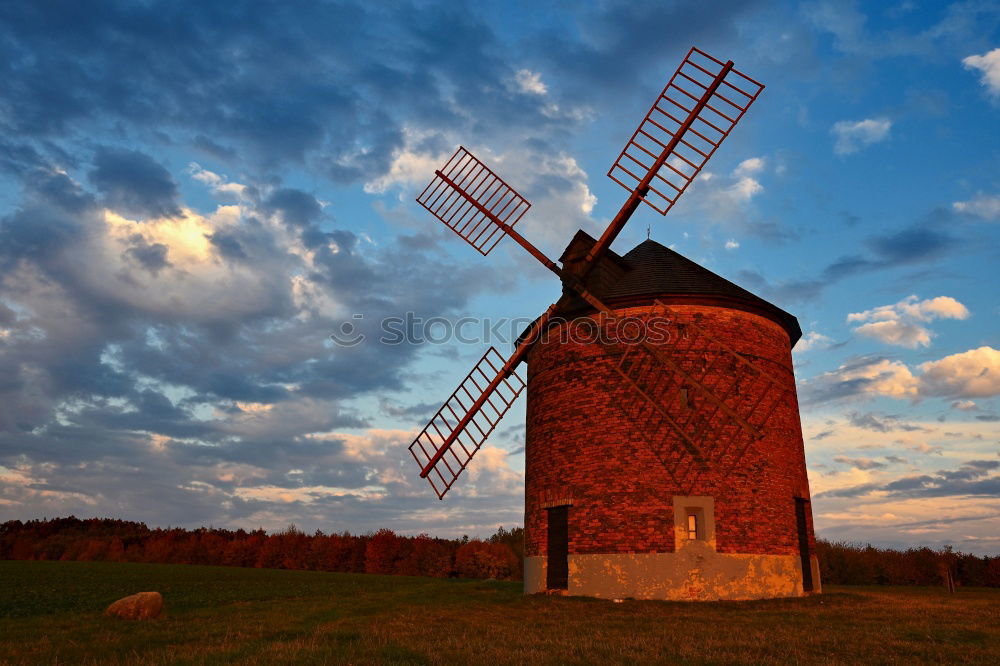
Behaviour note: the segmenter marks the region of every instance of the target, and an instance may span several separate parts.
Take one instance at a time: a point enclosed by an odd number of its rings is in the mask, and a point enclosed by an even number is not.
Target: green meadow
[[[1000,589],[961,588],[952,596],[941,588],[841,587],[804,599],[692,604],[627,600],[622,603],[568,597],[522,596],[520,583],[161,564],[0,561],[0,664],[44,663],[179,664],[249,663],[442,664],[739,663],[754,664],[821,663],[825,664],[1000,663]],[[122,596],[144,590],[159,590],[165,597],[165,613],[155,621],[131,622],[102,616],[107,605]]]

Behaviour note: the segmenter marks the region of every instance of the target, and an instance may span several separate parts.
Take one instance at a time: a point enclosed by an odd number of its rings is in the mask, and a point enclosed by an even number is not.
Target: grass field
[[[804,599],[733,603],[607,602],[583,598],[525,597],[516,583],[174,565],[0,561],[0,663],[338,663],[508,663],[563,664],[656,662],[715,663],[1000,663],[1000,589],[960,589],[954,596],[933,588],[833,588],[823,595]],[[146,622],[129,622],[101,616],[105,607],[117,598],[146,589],[163,593],[167,610],[161,618]]]

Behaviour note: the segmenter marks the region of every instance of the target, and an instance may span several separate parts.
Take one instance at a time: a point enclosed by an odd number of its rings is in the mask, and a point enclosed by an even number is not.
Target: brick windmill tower
[[[791,356],[801,332],[794,316],[650,239],[620,257],[609,247],[642,201],[665,215],[764,88],[762,84],[692,47],[608,173],[630,194],[599,240],[578,231],[556,264],[513,228],[531,205],[488,167],[461,147],[419,196],[417,201],[484,255],[508,235],[560,278],[564,293],[523,334],[507,360],[491,347],[411,444],[410,450],[439,499],[446,493],[526,386],[515,370],[522,361],[528,362],[525,524],[525,592],[559,591],[596,597],[707,600],[797,596],[819,590],[808,485]]]

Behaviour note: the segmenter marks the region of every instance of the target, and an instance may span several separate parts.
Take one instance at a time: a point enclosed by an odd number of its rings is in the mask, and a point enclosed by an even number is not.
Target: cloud
[[[871,251],[867,256],[858,254],[844,256],[827,265],[822,271],[820,277],[822,282],[833,282],[868,272],[921,263],[940,258],[957,245],[956,239],[947,233],[933,228],[924,221],[895,231],[870,237],[863,243]]]
[[[739,178],[743,178],[760,172],[766,167],[766,160],[761,157],[752,157],[741,161],[734,171],[732,176]]]
[[[102,148],[96,152],[95,167],[89,174],[89,179],[104,196],[106,205],[127,214],[141,218],[174,216],[181,214],[177,203],[178,193],[176,184],[167,170],[149,156],[137,151]]]
[[[731,224],[741,221],[747,222],[749,207],[753,199],[764,191],[764,187],[759,180],[759,176],[766,166],[766,160],[761,157],[751,157],[742,161],[727,175],[720,175],[711,171],[703,170],[692,183],[684,198],[679,202],[677,214],[698,215],[713,221]],[[746,229],[753,231],[753,224],[748,224]]]
[[[882,483],[869,483],[818,493],[816,497],[837,497],[856,498],[878,493],[888,497],[920,497],[981,496],[1000,496],[1000,475],[993,474],[1000,466],[1000,461],[990,460],[971,460],[952,470],[945,469],[934,473],[909,476]]]
[[[855,427],[882,433],[901,431],[909,432],[918,431],[926,431],[926,427],[901,422],[897,417],[890,415],[882,416],[871,413],[865,413],[851,412],[848,416],[848,420],[851,425]]]
[[[236,8],[180,7],[161,2],[142,3],[110,2],[73,20],[53,23],[44,13],[21,7],[6,12],[0,28],[0,60],[23,63],[6,77],[10,92],[3,104],[5,134],[41,141],[146,125],[157,128],[159,139],[180,146],[192,145],[214,159],[247,164],[251,173],[298,164],[320,178],[348,184],[377,178],[388,170],[391,156],[404,142],[403,126],[447,127],[469,139],[504,133],[519,138],[554,130],[562,132],[583,120],[577,103],[550,85],[542,96],[540,78],[498,55],[510,49],[481,13],[461,3],[427,9],[404,4],[394,9],[392,19],[368,4],[348,1],[294,7],[282,4],[249,14]],[[511,84],[519,76],[530,92]],[[77,40],[89,46],[82,50],[71,45]],[[546,62],[544,52],[533,60]],[[136,26],[150,27],[139,34]]]
[[[990,95],[995,98],[1000,98],[1000,48],[997,48],[981,55],[970,55],[962,60],[963,65],[968,69],[979,70],[981,74],[980,82],[987,90]]]
[[[864,241],[867,253],[842,256],[824,267],[816,278],[790,279],[771,282],[756,270],[744,269],[738,272],[739,279],[763,295],[779,302],[807,302],[819,298],[825,288],[832,284],[861,274],[930,262],[942,258],[959,245],[959,241],[951,235],[937,229],[941,212],[937,211],[925,220],[882,234],[871,236]]]
[[[744,269],[737,272],[738,282],[774,301],[779,304],[786,303],[799,303],[817,299],[827,283],[821,280],[786,280],[770,281],[757,271],[748,269]]]
[[[311,224],[317,222],[323,213],[323,205],[311,194],[292,188],[280,188],[271,193],[265,200],[262,206],[264,210],[279,214],[282,220],[287,224],[303,227],[307,227]]]
[[[816,331],[809,331],[802,336],[795,346],[793,351],[800,353],[816,349],[822,349],[828,347],[832,342],[831,338]]]
[[[944,396],[962,398],[980,398],[1000,395],[1000,351],[987,346],[951,355],[938,360],[924,363],[919,366],[922,372],[921,381],[921,393],[930,396]]]
[[[876,118],[857,121],[839,121],[834,124],[831,131],[835,136],[834,152],[839,155],[846,155],[854,153],[868,146],[886,139],[892,126],[892,122],[885,118]]]
[[[728,239],[725,244],[725,249],[730,250],[738,249],[741,245],[734,239]]]
[[[708,6],[702,4],[613,2],[583,5],[573,16],[573,31],[564,30],[562,23],[554,29],[550,26],[531,35],[519,45],[534,57],[544,59],[550,78],[573,90],[575,94],[595,90],[606,91],[610,99],[621,100],[620,94],[634,94],[641,86],[652,63],[659,68],[674,70],[691,42],[709,47],[735,43],[741,32],[741,23],[761,5],[756,2],[737,2],[727,0]]]
[[[926,224],[920,223],[896,231],[871,237],[865,242],[877,257],[873,262],[872,268],[906,265],[935,258],[952,247],[956,242],[953,237]],[[827,272],[832,270],[828,267]]]
[[[861,323],[853,331],[863,336],[873,338],[882,342],[914,349],[921,346],[929,347],[933,332],[921,324],[938,318],[963,320],[969,317],[969,310],[953,297],[941,296],[921,301],[914,294],[894,304],[882,306],[861,312],[848,314],[847,323]]]
[[[971,411],[977,409],[977,405],[975,401],[969,400],[961,400],[951,403],[952,408],[957,409],[963,411]]]
[[[971,215],[985,220],[992,221],[1000,220],[1000,196],[990,195],[983,193],[978,193],[973,199],[963,202],[954,202],[952,205],[953,209],[960,213]]]
[[[194,179],[209,186],[215,194],[233,200],[237,200],[244,196],[248,188],[242,184],[234,182],[229,182],[227,178],[218,174],[203,168],[197,162],[191,162],[188,167],[188,171]]]
[[[563,152],[552,152],[529,146],[509,148],[498,153],[489,147],[470,145],[467,149],[530,202],[531,208],[518,224],[518,230],[546,252],[557,256],[579,227],[598,234],[597,222],[590,216],[598,200],[588,186],[588,175],[574,158]],[[395,188],[419,193],[433,179],[435,170],[447,163],[457,144],[439,137],[433,140],[426,134],[411,132],[405,147],[394,154],[391,168],[387,174],[365,184],[366,191],[380,193]],[[442,226],[428,214],[426,224]]]
[[[854,468],[862,470],[884,469],[889,466],[885,463],[868,458],[850,458],[842,456],[839,456],[832,459],[836,462],[850,466]]]
[[[891,398],[918,401],[925,398],[938,397],[964,399],[1000,396],[1000,351],[987,346],[979,348],[947,356],[939,360],[926,362],[916,366],[919,372],[915,373],[903,362],[882,357],[870,356],[851,359],[833,371],[827,372],[802,382],[803,403],[813,404],[846,399],[882,396]]]
[[[515,75],[515,80],[518,87],[521,92],[537,95],[546,95],[548,91],[547,86],[542,82],[540,74],[527,69],[519,69]]]
[[[354,232],[336,228],[313,196],[292,188],[249,186],[238,204],[218,204],[202,212],[178,201],[175,214],[134,219],[111,204],[133,208],[135,198],[99,198],[58,170],[33,173],[17,210],[0,219],[0,377],[0,465],[34,481],[16,490],[0,489],[5,515],[57,515],[81,510],[112,514],[127,504],[165,524],[301,522],[319,527],[337,510],[359,530],[394,522],[402,528],[408,505],[422,506],[424,493],[401,468],[406,437],[370,432],[363,444],[346,436],[317,437],[343,428],[370,429],[368,420],[348,406],[348,402],[429,381],[411,369],[419,348],[379,343],[379,320],[408,311],[423,318],[461,311],[481,290],[509,286],[510,280],[477,263],[473,268],[408,235],[376,247],[361,242]],[[519,475],[490,454],[478,480],[466,487],[506,506],[515,506]],[[352,312],[365,316],[357,324],[369,339],[353,348],[335,347],[328,338]],[[424,525],[482,525],[484,509],[476,503]],[[230,181],[224,174],[199,178],[209,189]],[[437,268],[447,262],[447,276]]]
[[[810,404],[863,396],[884,396],[900,399],[917,399],[919,395],[919,381],[904,363],[882,357],[863,357],[850,360],[833,371],[825,373],[803,382],[803,403]]]

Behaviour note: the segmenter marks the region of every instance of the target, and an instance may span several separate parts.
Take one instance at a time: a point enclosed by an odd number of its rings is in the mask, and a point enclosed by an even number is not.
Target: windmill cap
[[[789,336],[792,347],[801,336],[801,329],[795,316],[654,240],[645,240],[621,257],[610,250],[601,261],[612,261],[624,269],[614,279],[600,280],[601,284],[594,284],[592,291],[611,306],[648,303],[655,298],[671,304],[711,305],[746,311],[764,316],[782,326]],[[595,241],[583,232],[578,232],[561,258],[564,262],[579,254],[579,249]]]

